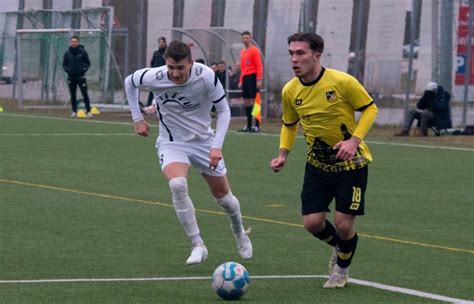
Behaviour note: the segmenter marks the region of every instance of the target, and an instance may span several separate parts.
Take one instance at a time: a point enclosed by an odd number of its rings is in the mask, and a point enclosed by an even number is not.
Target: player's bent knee
[[[231,193],[233,192],[228,192],[226,195],[220,198],[215,198],[216,202],[223,208],[226,210],[231,211],[235,211],[239,208],[239,204],[238,199]]]
[[[321,220],[318,219],[320,218],[308,217],[304,217],[303,224],[306,230],[314,234],[315,233],[317,233],[323,230],[324,228],[325,223],[325,219]]]
[[[177,177],[169,180],[169,186],[174,198],[182,199],[182,198],[187,196],[188,194],[188,188],[187,179],[184,177]]]
[[[338,235],[343,239],[348,239],[352,237],[354,233],[354,227],[352,222],[350,221],[343,221],[345,222],[340,222],[336,223],[335,227]]]

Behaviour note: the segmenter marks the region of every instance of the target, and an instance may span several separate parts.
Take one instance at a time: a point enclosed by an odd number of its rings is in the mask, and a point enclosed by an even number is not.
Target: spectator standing
[[[164,37],[159,37],[158,40],[158,49],[154,51],[150,65],[152,68],[155,67],[159,67],[165,65],[165,60],[164,56],[167,46],[166,38]],[[151,92],[150,91],[147,102],[147,106],[148,106],[152,105],[153,99],[153,93]]]
[[[241,75],[240,66],[240,62],[238,61],[239,62],[235,62],[233,70],[230,66],[228,69],[228,79],[229,83],[228,87],[232,92],[229,93],[229,97],[232,103],[232,99],[239,99],[242,97],[242,93],[240,89],[239,90],[240,73]]]
[[[247,121],[247,125],[242,129],[238,131],[242,132],[260,132],[259,120],[255,119],[255,126],[252,128],[252,114],[253,106],[257,92],[262,87],[263,67],[259,49],[252,43],[252,35],[248,30],[241,33],[241,40],[244,46],[240,53],[240,62],[241,74],[239,84],[239,86],[242,90],[242,96],[244,99],[244,104]]]
[[[237,89],[239,88],[240,74],[241,76],[240,62],[235,62],[234,67],[234,69],[231,69],[231,67],[229,67],[229,75],[230,85],[230,89]]]
[[[226,79],[227,75],[226,68],[226,62],[222,60],[217,63],[217,70],[216,74],[222,85],[225,90],[226,88]]]
[[[216,74],[218,70],[217,67],[217,62],[213,62],[210,64],[210,67]]]
[[[79,37],[74,35],[70,39],[70,46],[63,56],[63,68],[67,74],[68,80],[67,78],[70,93],[72,110],[70,117],[77,117],[77,98],[76,94],[77,86],[79,86],[84,102],[88,118],[92,118],[90,103],[88,92],[87,83],[85,75],[91,64],[88,54],[83,45],[80,45],[80,41]]]

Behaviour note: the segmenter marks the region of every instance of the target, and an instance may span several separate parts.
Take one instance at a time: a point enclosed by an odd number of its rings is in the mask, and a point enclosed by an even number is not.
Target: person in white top
[[[145,137],[149,135],[149,126],[142,115],[138,100],[140,86],[148,87],[154,93],[154,106],[160,122],[159,135],[156,142],[156,146],[162,171],[168,181],[172,194],[172,200],[178,218],[185,232],[192,242],[192,252],[186,262],[189,265],[197,265],[207,258],[208,252],[200,233],[196,219],[194,207],[188,192],[187,178],[192,165],[197,168],[207,183],[214,198],[230,218],[232,229],[240,256],[245,259],[251,259],[253,252],[252,244],[243,226],[239,201],[232,193],[227,177],[222,151],[223,142],[230,122],[230,111],[224,90],[213,71],[205,65],[193,62],[189,46],[181,41],[174,41],[169,44],[165,54],[166,65],[158,68],[147,68],[136,71],[125,79],[125,87],[136,134]],[[214,104],[218,115],[215,134],[211,127],[211,109]]]

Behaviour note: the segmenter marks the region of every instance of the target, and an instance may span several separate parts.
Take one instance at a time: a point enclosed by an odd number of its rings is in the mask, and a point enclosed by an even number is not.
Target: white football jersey
[[[153,92],[157,107],[157,112],[160,122],[159,136],[157,141],[200,142],[205,140],[214,135],[211,125],[210,111],[214,104],[218,110],[230,111],[226,98],[225,92],[214,71],[201,63],[193,63],[189,79],[184,84],[177,84],[168,79],[168,70],[166,66],[155,68],[147,68],[136,71],[125,80],[125,87],[134,123],[144,119],[138,105],[138,88],[142,86],[147,87]],[[224,142],[222,137],[219,141]],[[226,126],[224,133],[228,130]]]

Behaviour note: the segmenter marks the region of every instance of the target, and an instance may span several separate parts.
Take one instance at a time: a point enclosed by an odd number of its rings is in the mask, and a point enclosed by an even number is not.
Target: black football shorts
[[[251,74],[243,77],[242,84],[242,97],[245,99],[253,99],[256,97],[257,89],[257,75],[255,74]]]
[[[341,213],[355,215],[364,215],[364,210],[365,194],[368,177],[368,166],[362,168],[353,170],[336,172],[325,172],[307,163],[306,166],[303,187],[301,194],[302,208],[302,214],[305,215],[322,212],[329,212],[329,204],[335,199],[336,210]]]

